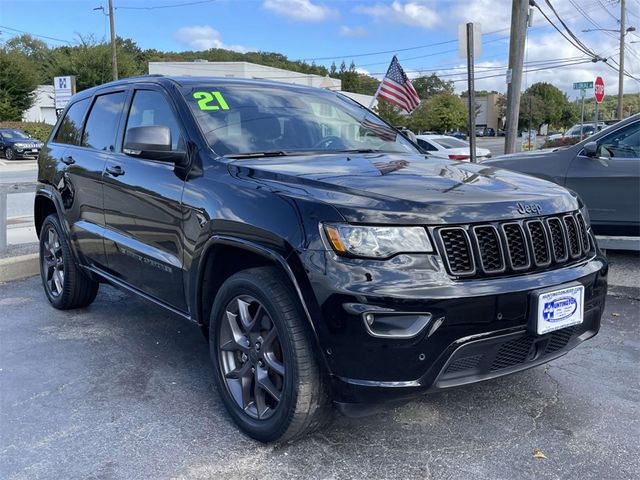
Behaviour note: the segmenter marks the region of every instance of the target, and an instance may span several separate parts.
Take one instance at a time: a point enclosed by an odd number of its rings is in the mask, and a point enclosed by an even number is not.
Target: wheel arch
[[[217,235],[210,238],[204,247],[197,269],[197,281],[193,289],[192,300],[194,307],[195,318],[206,334],[208,330],[209,319],[215,296],[226,279],[234,273],[249,268],[269,265],[278,267],[289,281],[301,305],[322,363],[328,368],[326,361],[322,352],[318,336],[313,319],[320,311],[301,261],[293,249],[281,252],[246,239],[229,236]]]
[[[55,213],[60,219],[60,214],[55,197],[45,190],[37,190],[34,202],[34,222],[37,236],[40,237],[43,222],[48,215]]]

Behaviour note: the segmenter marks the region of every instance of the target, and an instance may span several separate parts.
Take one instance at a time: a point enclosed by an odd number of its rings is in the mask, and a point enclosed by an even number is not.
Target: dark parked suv
[[[81,92],[72,99],[39,158],[39,179],[35,207],[44,290],[53,307],[67,309],[90,305],[103,281],[126,290],[200,325],[208,338],[218,391],[230,414],[244,432],[261,441],[294,438],[325,423],[335,405],[346,414],[359,415],[382,403],[513,373],[559,357],[598,332],[606,291],[607,263],[595,243],[586,209],[576,195],[553,183],[492,167],[425,157],[415,145],[369,111],[337,92],[273,83],[232,79],[143,77],[115,82]]]

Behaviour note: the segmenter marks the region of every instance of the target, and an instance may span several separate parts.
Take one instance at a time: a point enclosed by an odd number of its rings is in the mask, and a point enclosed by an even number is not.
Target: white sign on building
[[[76,92],[75,76],[61,76],[59,77],[54,77],[54,84],[55,106],[56,109],[64,109],[71,98]]]

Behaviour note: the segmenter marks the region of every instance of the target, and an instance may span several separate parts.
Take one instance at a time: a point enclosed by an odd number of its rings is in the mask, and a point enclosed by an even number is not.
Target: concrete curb
[[[40,274],[39,261],[39,254],[28,254],[19,256],[4,258],[0,259],[0,282],[6,282],[24,279],[30,277]]]

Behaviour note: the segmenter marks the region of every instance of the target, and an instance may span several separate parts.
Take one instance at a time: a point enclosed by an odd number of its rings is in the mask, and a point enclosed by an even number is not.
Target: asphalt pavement
[[[96,302],[87,309],[62,312],[48,306],[38,278],[0,285],[0,477],[7,479],[207,479],[364,478],[477,479],[640,479],[640,396],[638,367],[640,360],[640,283],[635,276],[635,288],[614,286],[609,296],[600,334],[553,363],[517,374],[424,397],[372,417],[353,419],[338,416],[329,428],[289,445],[262,445],[240,434],[225,412],[213,386],[207,345],[196,326],[110,287],[102,286]],[[619,279],[637,275],[639,258],[626,255],[611,268],[636,270],[615,272]],[[534,458],[537,449],[547,458]]]

